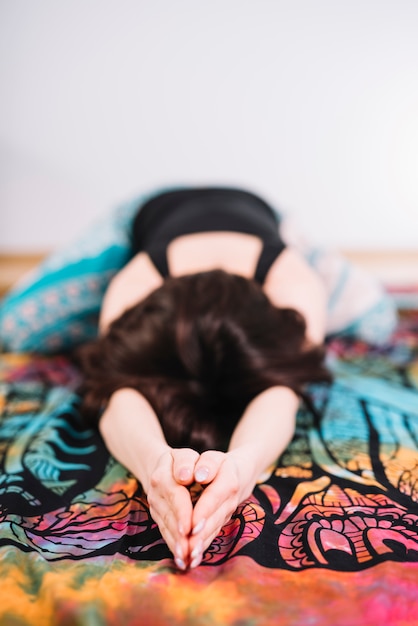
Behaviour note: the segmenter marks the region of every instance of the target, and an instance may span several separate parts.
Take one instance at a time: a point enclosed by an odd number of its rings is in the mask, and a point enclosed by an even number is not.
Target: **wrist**
[[[171,450],[164,437],[161,426],[157,417],[144,397],[132,389],[121,389],[113,394],[99,422],[99,430],[110,453],[140,481],[147,494],[152,473],[163,454]]]
[[[148,494],[153,473],[161,458],[166,454],[171,453],[172,449],[168,444],[159,440],[151,441],[153,440],[147,440],[147,449],[143,451],[143,454],[136,460],[134,473],[140,482],[146,494]]]
[[[228,451],[227,455],[234,463],[237,469],[238,477],[240,486],[239,499],[241,503],[250,496],[255,486],[260,473],[257,467],[256,459],[254,455],[254,451],[250,445],[244,445]]]

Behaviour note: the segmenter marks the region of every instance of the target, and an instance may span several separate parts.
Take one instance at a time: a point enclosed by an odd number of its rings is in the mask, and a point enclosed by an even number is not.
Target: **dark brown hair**
[[[215,270],[176,278],[169,278],[145,299],[125,312],[111,324],[106,334],[79,350],[78,356],[85,378],[83,389],[83,409],[86,416],[98,420],[102,406],[118,388],[129,387],[138,390],[146,397],[158,416],[168,443],[172,446],[189,446],[199,451],[212,448],[224,448],[246,406],[258,394],[273,385],[288,386],[300,395],[305,383],[330,379],[324,364],[324,347],[310,345],[306,339],[304,318],[294,309],[274,307],[258,284],[251,280],[219,270]]]

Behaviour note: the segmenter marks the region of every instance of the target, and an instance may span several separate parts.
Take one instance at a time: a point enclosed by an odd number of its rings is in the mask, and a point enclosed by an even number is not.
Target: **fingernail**
[[[175,549],[175,553],[177,559],[182,560],[183,552],[180,543],[177,543]]]
[[[193,528],[192,533],[192,535],[195,535],[201,532],[203,529],[206,523],[206,521],[207,520],[203,519],[198,522],[198,524]]]
[[[181,468],[179,472],[179,479],[183,482],[189,481],[192,477],[192,474],[191,469],[187,468]]]
[[[181,559],[177,557],[175,558],[175,562],[178,568],[182,570],[185,570],[186,568],[185,562]]]
[[[185,534],[183,526],[181,523],[179,523],[178,528],[179,533],[180,535],[184,535]]]
[[[192,561],[197,559],[198,556],[201,559],[203,548],[203,542],[201,541],[199,541],[191,553],[191,555]]]
[[[195,474],[195,477],[196,481],[200,483],[206,480],[209,474],[209,469],[206,467],[202,467],[198,468]]]
[[[193,569],[197,567],[201,562],[202,555],[199,555],[199,556],[192,560],[190,564],[190,569]]]

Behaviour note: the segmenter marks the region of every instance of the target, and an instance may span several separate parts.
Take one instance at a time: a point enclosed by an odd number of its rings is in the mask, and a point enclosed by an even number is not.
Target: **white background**
[[[85,226],[119,202],[155,186],[174,184],[235,184],[257,191],[302,222],[306,232],[320,244],[349,248],[418,248],[418,1],[407,0],[0,0],[0,249],[38,251],[63,245],[79,234]]]

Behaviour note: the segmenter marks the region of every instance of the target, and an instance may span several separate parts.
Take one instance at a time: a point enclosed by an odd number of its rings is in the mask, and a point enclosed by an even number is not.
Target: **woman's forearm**
[[[113,456],[136,476],[141,483],[146,493],[148,493],[151,474],[161,456],[170,449],[166,441],[159,421],[157,416],[148,402],[139,392],[130,388],[123,388],[113,394],[100,420],[99,428],[107,447]]]
[[[148,401],[138,392],[129,388],[119,390],[113,394],[99,424],[100,430],[111,454],[133,473],[139,479],[147,496],[150,513],[173,555],[179,568],[185,569],[190,560],[189,536],[192,529],[193,505],[188,487],[176,480],[175,469],[181,477],[183,468],[190,466],[190,479],[185,484],[192,483],[192,471],[199,453],[186,449],[172,449],[166,442],[159,420]]]
[[[243,485],[243,498],[248,496],[262,472],[278,458],[286,448],[293,436],[295,427],[295,419],[299,403],[298,397],[291,389],[284,387],[272,387],[259,394],[248,406],[236,427],[230,441],[228,454],[234,458],[241,469]]]

